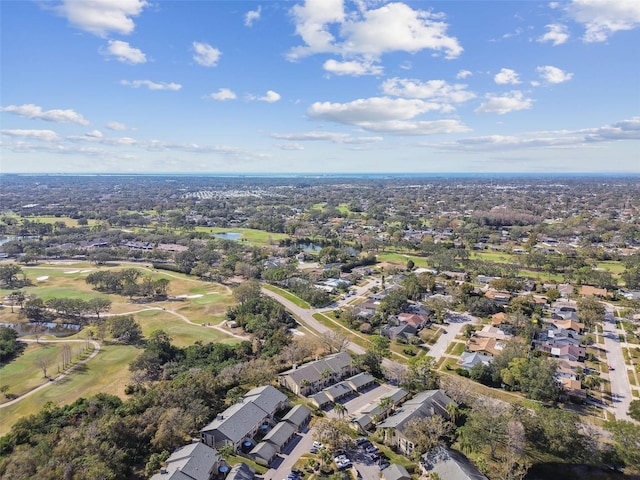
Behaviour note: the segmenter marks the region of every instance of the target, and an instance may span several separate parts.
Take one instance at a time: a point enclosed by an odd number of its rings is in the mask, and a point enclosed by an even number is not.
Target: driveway
[[[447,316],[447,322],[450,324],[442,327],[446,330],[438,339],[434,345],[429,350],[428,355],[434,357],[436,362],[444,355],[446,350],[455,337],[459,334],[463,327],[469,324],[474,324],[478,322],[477,318],[469,314],[464,314],[453,312],[449,312]]]
[[[610,381],[612,396],[612,404],[611,408],[617,420],[624,420],[633,421],[627,414],[630,403],[633,399],[629,382],[626,365],[624,359],[619,335],[625,333],[616,327],[615,321],[611,307],[606,305],[605,321],[603,323],[603,334],[608,364],[614,369],[608,372]]]
[[[279,454],[277,459],[272,463],[272,467],[262,476],[266,480],[281,480],[286,479],[287,475],[291,473],[291,469],[302,455],[309,452],[313,443],[313,429],[297,434],[297,438],[292,441],[287,447],[283,453]]]

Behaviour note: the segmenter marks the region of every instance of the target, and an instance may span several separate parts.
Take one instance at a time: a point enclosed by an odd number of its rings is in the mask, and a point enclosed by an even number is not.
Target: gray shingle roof
[[[293,407],[282,419],[283,421],[287,421],[298,428],[302,425],[308,420],[312,413],[310,409],[305,405],[300,404]]]
[[[338,352],[338,353],[327,356],[318,360],[307,363],[281,373],[280,375],[288,375],[298,385],[305,379],[313,383],[321,380],[323,371],[328,370],[336,374],[340,373],[343,369],[351,364],[352,359],[347,352]]]
[[[251,467],[244,463],[240,462],[232,467],[229,473],[226,478],[226,480],[252,480],[255,476],[255,471]]]
[[[362,372],[347,379],[347,381],[353,388],[357,390],[376,381],[375,379],[371,374],[367,372]]]
[[[405,479],[407,480],[411,478],[411,477],[407,470],[403,466],[396,464],[392,464],[384,469],[383,469],[381,473],[385,480],[401,480]],[[443,477],[446,478],[448,479],[448,477]]]
[[[395,414],[389,417],[383,422],[377,425],[377,428],[394,428],[402,431],[407,422],[414,418],[423,418],[437,414],[448,417],[448,413],[446,408],[449,403],[456,404],[440,390],[432,390],[419,393],[411,399],[406,402]]]
[[[264,386],[255,388],[245,394],[243,398],[243,403],[252,402],[268,413],[274,413],[279,405],[287,401],[287,396],[271,385]]]
[[[437,473],[441,478],[449,480],[488,480],[466,456],[457,451],[446,448],[440,446],[433,450],[422,456],[420,461],[423,469],[430,473]]]
[[[279,449],[283,447],[289,440],[292,437],[296,430],[295,426],[287,422],[280,422],[271,430],[263,437],[263,441],[271,443]]]
[[[185,479],[194,480],[209,480],[211,472],[217,473],[216,470],[221,458],[216,450],[202,443],[198,442],[176,449],[166,461],[166,474],[157,474],[152,477],[153,480],[162,479],[181,480]]]
[[[263,460],[268,463],[276,456],[277,452],[274,446],[267,442],[260,442],[252,449],[250,453],[254,458],[258,458]]]

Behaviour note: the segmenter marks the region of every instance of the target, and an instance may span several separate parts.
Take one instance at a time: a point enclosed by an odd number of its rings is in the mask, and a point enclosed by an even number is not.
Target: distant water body
[[[297,178],[320,179],[343,178],[366,179],[408,179],[412,178],[461,179],[475,179],[554,178],[640,178],[640,172],[630,172],[626,173],[614,172],[607,173],[581,172],[558,173],[554,172],[431,172],[410,172],[368,173],[364,172],[358,173],[215,173],[211,172],[195,173],[147,173],[141,172],[138,173],[5,173],[0,176],[46,177],[179,177],[238,178]]]

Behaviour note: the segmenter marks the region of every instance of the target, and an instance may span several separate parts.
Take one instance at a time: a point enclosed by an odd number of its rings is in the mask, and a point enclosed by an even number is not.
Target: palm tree
[[[339,418],[343,418],[348,411],[345,405],[344,405],[340,403],[336,403],[333,405],[333,409]]]

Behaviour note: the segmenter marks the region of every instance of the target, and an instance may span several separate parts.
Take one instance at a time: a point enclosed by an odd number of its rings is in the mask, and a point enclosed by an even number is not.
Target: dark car
[[[296,468],[292,468],[291,471],[291,473],[298,476],[298,477],[302,477],[304,474],[301,470]]]

